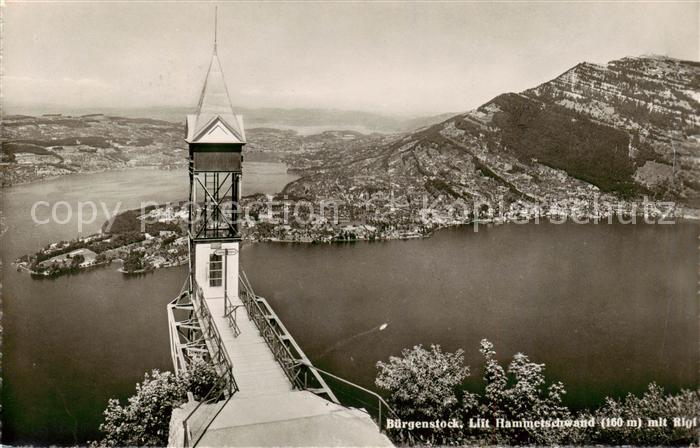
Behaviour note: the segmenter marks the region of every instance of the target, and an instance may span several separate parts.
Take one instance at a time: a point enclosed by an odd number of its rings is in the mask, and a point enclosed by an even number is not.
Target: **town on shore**
[[[463,208],[456,207],[455,202],[436,201],[429,207],[419,207],[416,200],[400,195],[390,198],[375,196],[370,199],[360,197],[351,202],[304,203],[300,208],[300,202],[278,195],[259,194],[243,198],[243,213],[240,219],[243,243],[265,242],[322,244],[414,239],[429,237],[437,230],[449,227],[471,225],[475,226],[533,222],[565,223],[672,223],[697,217],[670,203],[639,203],[624,201],[601,204],[596,201],[572,200],[566,204],[556,203],[534,206],[521,202],[500,205],[502,209],[479,206],[474,210],[468,209],[474,204],[461,204]],[[23,255],[15,261],[16,268],[38,277],[54,277],[116,262],[120,264],[119,271],[127,275],[140,274],[158,269],[186,264],[188,259],[187,232],[189,208],[184,201],[125,211],[104,223],[100,232],[68,241],[53,242],[32,254]]]

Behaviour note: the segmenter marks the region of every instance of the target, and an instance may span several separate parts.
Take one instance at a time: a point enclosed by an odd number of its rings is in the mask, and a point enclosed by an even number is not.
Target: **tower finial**
[[[217,49],[217,44],[218,24],[218,6],[215,6],[214,29],[214,51],[218,50]]]

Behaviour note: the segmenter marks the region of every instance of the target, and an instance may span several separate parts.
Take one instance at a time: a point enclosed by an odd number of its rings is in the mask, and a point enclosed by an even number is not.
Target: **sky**
[[[212,52],[214,7],[218,6],[218,49],[232,101],[235,106],[359,110],[406,116],[427,115],[470,110],[501,93],[521,91],[554,78],[581,61],[603,63],[623,57],[656,54],[691,60],[699,60],[700,2],[429,2],[286,2],[264,3],[242,2],[34,2],[5,0],[3,12],[2,43],[2,95],[6,111],[14,105],[129,108],[196,105]]]

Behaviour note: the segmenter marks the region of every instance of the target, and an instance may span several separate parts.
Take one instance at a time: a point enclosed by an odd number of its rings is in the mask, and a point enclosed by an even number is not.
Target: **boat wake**
[[[380,325],[378,325],[368,330],[360,332],[356,334],[343,339],[339,341],[335,344],[320,354],[319,358],[325,357],[325,356],[362,337],[374,333],[384,331],[388,327],[388,323],[383,323]]]

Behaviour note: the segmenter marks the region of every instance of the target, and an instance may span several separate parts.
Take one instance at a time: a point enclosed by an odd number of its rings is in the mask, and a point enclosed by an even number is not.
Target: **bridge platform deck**
[[[393,446],[387,437],[381,433],[369,414],[361,410],[345,407],[327,400],[308,391],[298,390],[294,388],[254,323],[250,319],[244,306],[237,308],[236,320],[240,333],[237,337],[224,314],[224,298],[205,298],[225,349],[231,361],[234,376],[239,389],[213,420],[197,445],[209,447],[227,446]],[[243,304],[237,297],[230,300],[234,306]]]

